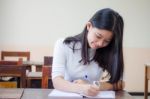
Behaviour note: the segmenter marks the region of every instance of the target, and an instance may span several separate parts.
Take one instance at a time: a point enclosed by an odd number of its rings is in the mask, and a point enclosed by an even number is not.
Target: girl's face
[[[89,22],[88,21],[87,26],[88,33],[87,36],[88,43],[90,47],[90,48],[95,49],[106,47],[111,41],[113,37],[113,33],[110,31],[102,29],[100,29],[93,27],[91,23]]]

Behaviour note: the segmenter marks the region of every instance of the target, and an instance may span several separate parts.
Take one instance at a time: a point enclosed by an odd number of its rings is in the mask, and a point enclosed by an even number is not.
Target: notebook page
[[[64,97],[68,98],[66,97],[70,98],[68,97],[72,98],[71,97],[76,98],[80,98],[84,97],[80,95],[80,94],[68,92],[61,91],[54,89],[55,90],[51,91],[51,94],[50,92],[48,96],[51,97],[66,98]]]
[[[114,98],[115,99],[115,91],[100,91],[98,95],[96,96],[92,96],[82,95],[89,98]]]
[[[100,91],[98,95],[93,97],[94,96],[86,96],[88,95],[74,93],[61,91],[54,89],[55,90],[51,91],[51,94],[50,92],[48,96],[51,97],[64,98],[83,98],[83,96],[90,98],[115,98],[115,91]]]

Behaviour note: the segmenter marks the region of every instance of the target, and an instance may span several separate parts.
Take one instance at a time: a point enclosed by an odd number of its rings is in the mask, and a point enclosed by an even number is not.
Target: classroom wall
[[[38,61],[43,61],[43,56],[52,55],[55,41],[59,38],[63,38],[65,37],[74,35],[81,32],[84,27],[86,23],[95,12],[100,9],[107,7],[109,7],[119,12],[123,16],[125,24],[124,33],[124,54],[125,66],[124,79],[126,83],[126,87],[125,88],[127,91],[140,92],[144,91],[144,63],[150,61],[150,38],[149,40],[150,34],[150,19],[149,21],[150,13],[150,1],[148,0],[0,0],[0,50],[6,50],[11,51],[9,50],[20,51],[31,51],[31,60]]]

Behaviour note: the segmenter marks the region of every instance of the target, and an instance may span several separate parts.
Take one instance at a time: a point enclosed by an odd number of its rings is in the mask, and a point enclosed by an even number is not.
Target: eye
[[[111,42],[109,41],[104,41],[104,44],[107,45]]]
[[[101,38],[102,37],[101,34],[97,33],[95,33],[97,38]]]

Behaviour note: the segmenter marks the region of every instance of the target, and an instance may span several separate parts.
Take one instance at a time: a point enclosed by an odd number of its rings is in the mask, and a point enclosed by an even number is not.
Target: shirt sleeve
[[[63,42],[64,40],[63,39],[59,39],[56,43],[54,49],[53,57],[52,72],[52,79],[58,76],[63,76],[64,78],[65,72],[65,67],[66,61],[65,63],[66,59],[66,58],[65,54],[66,56],[65,52],[65,44]]]

